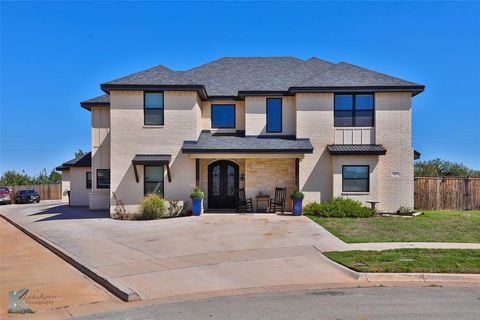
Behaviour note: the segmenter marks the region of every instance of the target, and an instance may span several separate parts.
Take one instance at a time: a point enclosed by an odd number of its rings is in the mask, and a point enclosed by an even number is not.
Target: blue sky
[[[99,2],[5,2],[1,1],[1,59],[0,168],[2,172],[8,169],[24,170],[33,174],[44,168],[48,170],[73,157],[74,150],[90,148],[90,113],[79,106],[79,102],[100,94],[99,84],[161,63],[175,70],[183,70],[225,56],[295,56],[301,58],[317,57],[334,62],[345,61],[425,85],[427,90],[413,99],[413,146],[421,152],[424,160],[438,157],[463,163],[480,170],[480,18],[480,3],[387,2],[281,3],[267,2],[230,3]]]

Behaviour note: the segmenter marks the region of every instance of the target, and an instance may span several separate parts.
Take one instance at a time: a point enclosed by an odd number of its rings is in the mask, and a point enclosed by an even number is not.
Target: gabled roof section
[[[288,73],[304,64],[304,60],[293,57],[225,57],[186,71],[182,74],[198,83],[204,84],[207,92],[211,96],[237,96],[239,91],[286,91],[291,84],[291,78]]]
[[[109,107],[110,105],[110,97],[108,94],[104,94],[94,98],[84,101],[80,103],[81,107],[82,107],[90,111],[92,107]]]
[[[380,88],[397,87],[402,90],[405,89],[423,90],[425,86],[381,73],[350,64],[345,62],[341,62],[330,67],[324,71],[294,86],[295,87],[308,87],[319,88],[323,87],[330,88],[357,88],[361,87]]]
[[[85,154],[77,157],[68,161],[57,167],[56,168],[57,171],[69,170],[72,167],[91,167],[91,152],[89,152]]]
[[[111,90],[119,90],[130,89],[134,87],[138,90],[188,90],[197,90],[202,97],[206,99],[207,95],[203,84],[197,83],[193,80],[183,75],[183,72],[176,72],[162,65],[160,65],[155,67],[131,74],[127,76],[101,84],[101,89],[107,93]]]

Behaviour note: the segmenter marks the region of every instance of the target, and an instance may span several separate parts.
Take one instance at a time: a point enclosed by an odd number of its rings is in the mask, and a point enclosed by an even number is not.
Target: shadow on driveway
[[[49,216],[42,219],[36,220],[35,222],[49,221],[54,220],[59,220],[82,219],[110,219],[110,215],[108,211],[91,211],[86,208],[78,208],[70,207],[67,205],[60,205],[58,206],[51,207],[36,213],[31,214],[28,216],[32,216],[49,215],[54,214],[53,216]]]

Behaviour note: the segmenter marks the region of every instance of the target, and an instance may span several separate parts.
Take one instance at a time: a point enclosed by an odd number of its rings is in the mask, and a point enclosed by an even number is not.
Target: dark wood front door
[[[211,209],[234,209],[236,206],[236,190],[238,190],[239,182],[239,169],[238,165],[230,161],[224,160],[217,161],[209,165],[208,170],[208,207]]]

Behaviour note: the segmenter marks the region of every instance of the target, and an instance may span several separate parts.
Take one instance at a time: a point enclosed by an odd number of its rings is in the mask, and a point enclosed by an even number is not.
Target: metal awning
[[[382,145],[357,145],[354,144],[350,145],[327,145],[327,149],[330,155],[385,155],[387,151]]]
[[[171,176],[170,171],[169,164],[171,160],[171,155],[161,154],[138,154],[133,158],[132,162],[134,169],[136,182],[139,183],[139,178],[138,174],[137,165],[149,165],[166,166],[167,172],[168,181],[171,182]]]

